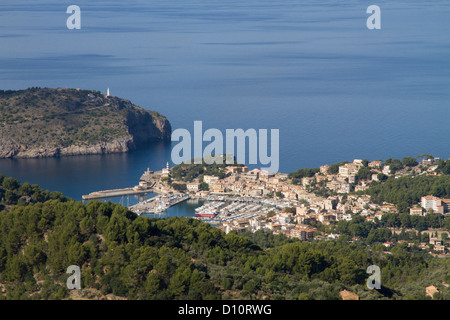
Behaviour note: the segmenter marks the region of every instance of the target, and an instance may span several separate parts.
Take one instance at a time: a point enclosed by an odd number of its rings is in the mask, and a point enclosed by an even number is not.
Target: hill
[[[110,96],[106,96],[97,91],[74,89],[31,88],[24,90],[0,90],[0,158],[26,158],[47,157],[61,155],[98,154],[104,153],[127,152],[149,142],[171,138],[171,127],[169,122],[165,117],[154,111],[148,111],[133,104],[128,100]]]
[[[339,299],[339,292],[346,289],[356,293],[362,299],[425,299],[425,287],[434,284],[441,290],[435,298],[448,299],[449,288],[441,284],[450,280],[449,259],[440,259],[416,252],[405,245],[396,247],[386,254],[382,246],[367,247],[362,243],[348,243],[344,241],[303,242],[268,233],[259,232],[248,236],[226,233],[208,224],[191,218],[178,217],[155,219],[136,215],[119,204],[92,201],[85,205],[66,198],[58,193],[50,193],[11,178],[0,176],[1,189],[5,196],[5,210],[0,211],[0,299],[156,299],[160,300],[189,299],[197,300],[208,299]],[[377,291],[366,288],[366,267],[374,264],[380,266],[382,289]],[[66,286],[67,268],[70,264],[81,268],[81,289],[69,291]],[[28,199],[11,201],[8,191]]]

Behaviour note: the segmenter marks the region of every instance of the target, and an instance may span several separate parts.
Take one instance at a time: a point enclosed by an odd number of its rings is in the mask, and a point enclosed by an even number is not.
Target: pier
[[[159,195],[144,201],[140,202],[137,204],[129,207],[129,209],[139,215],[144,214],[157,213],[161,213],[165,211],[171,207],[191,198],[188,194],[173,194],[169,195]]]
[[[127,188],[108,190],[92,192],[87,195],[82,195],[82,200],[85,201],[97,199],[102,199],[116,197],[135,195],[143,194],[148,193],[152,193],[154,189],[150,188],[143,188],[134,187],[130,188]]]

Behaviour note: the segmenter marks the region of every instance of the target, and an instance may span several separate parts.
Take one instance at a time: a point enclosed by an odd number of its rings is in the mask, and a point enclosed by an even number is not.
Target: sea
[[[336,0],[246,0],[141,0],[119,1],[56,0],[0,2],[0,89],[23,89],[31,87],[76,88],[97,90],[129,100],[144,108],[158,111],[168,118],[174,130],[180,128],[193,132],[194,121],[202,121],[203,129],[279,129],[279,172],[286,172],[356,159],[373,160],[428,154],[449,159],[450,79],[450,1],[398,0],[394,1]],[[138,150],[124,154],[77,156],[40,159],[0,159],[0,173],[40,185],[45,189],[57,190],[76,200],[93,191],[135,186],[146,169],[159,170],[168,163],[173,166],[171,151],[176,142],[154,142]],[[369,29],[366,24],[373,12],[366,12],[370,4],[380,7],[381,29]],[[69,29],[66,24],[74,12],[66,10],[71,4],[80,7],[80,29]],[[193,215],[195,204],[185,202],[171,209],[166,215]]]

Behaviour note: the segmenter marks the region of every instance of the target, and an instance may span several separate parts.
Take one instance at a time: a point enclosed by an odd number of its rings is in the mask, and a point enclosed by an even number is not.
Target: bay
[[[68,31],[66,24],[68,3],[52,0],[29,2],[0,3],[0,89],[23,89],[29,87],[67,87],[100,90],[127,99],[140,106],[157,111],[167,116],[173,127],[193,130],[193,121],[202,119],[204,128],[233,129],[280,129],[280,172],[290,172],[303,167],[312,167],[359,158],[371,160],[411,156],[426,153],[449,159],[450,69],[450,3],[446,1],[401,0],[376,2],[382,8],[382,30],[366,29],[367,9],[372,1],[342,0],[297,1],[289,0],[210,1],[192,0],[76,1],[82,12],[82,29]],[[0,159],[0,172],[54,190],[58,190],[75,199],[96,190],[134,186],[145,169],[160,170],[170,159],[171,143],[155,143],[141,150],[125,154],[82,156],[46,159]]]

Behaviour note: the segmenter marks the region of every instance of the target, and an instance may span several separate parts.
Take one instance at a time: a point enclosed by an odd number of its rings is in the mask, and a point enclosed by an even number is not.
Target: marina
[[[159,195],[149,199],[142,201],[135,205],[129,207],[129,209],[139,215],[144,214],[156,214],[164,212],[171,207],[191,198],[188,194],[168,194],[166,195]]]
[[[187,200],[190,207],[192,217],[214,225],[230,222],[236,220],[248,220],[257,217],[266,217],[270,211],[277,211],[298,205],[296,201],[268,196],[257,196],[249,194],[244,194],[225,192],[215,193],[217,192],[179,192],[164,183],[162,179],[166,178],[170,176],[170,172],[169,163],[160,171],[152,171],[148,169],[144,173],[139,180],[139,184],[132,188],[117,189],[93,192],[88,195],[83,196],[83,200],[106,199],[113,197],[122,197],[122,204],[124,196],[135,195],[139,199],[138,203],[130,206],[127,200],[127,206],[130,210],[139,215],[156,215],[160,217],[167,215],[169,209]],[[146,197],[153,194],[158,194],[150,198]]]
[[[227,199],[224,197],[209,197],[205,200],[209,200],[207,203],[195,209],[196,218],[215,225],[219,223],[242,219],[249,219],[261,216],[266,216],[267,213],[277,208],[280,204],[273,201],[267,201],[267,199],[244,198],[240,198],[232,200]]]
[[[259,177],[259,170],[253,170],[251,174],[256,174],[247,181],[246,171],[240,175],[234,176],[236,185],[242,189],[242,182],[246,184],[247,192],[243,193],[238,191],[229,192],[233,186],[229,186],[228,191],[215,192],[214,185],[210,183],[212,190],[208,192],[200,190],[191,190],[195,187],[198,188],[198,183],[181,183],[186,185],[186,191],[181,192],[173,188],[166,181],[171,175],[171,170],[168,163],[159,171],[152,171],[148,168],[140,177],[139,184],[134,187],[93,192],[83,196],[83,201],[98,199],[108,199],[114,197],[122,197],[121,202],[123,206],[123,198],[127,197],[127,207],[138,215],[164,217],[179,211],[175,206],[187,200],[185,208],[189,208],[184,214],[189,211],[189,216],[207,223],[214,225],[236,221],[247,221],[254,218],[266,218],[269,212],[273,211],[275,213],[289,207],[294,207],[298,205],[297,201],[272,196],[273,192],[262,192],[268,182],[269,175],[265,181],[255,182],[254,176]],[[139,202],[130,206],[129,195],[135,195]],[[280,177],[276,178],[278,182]]]

